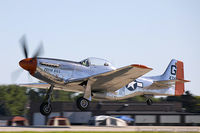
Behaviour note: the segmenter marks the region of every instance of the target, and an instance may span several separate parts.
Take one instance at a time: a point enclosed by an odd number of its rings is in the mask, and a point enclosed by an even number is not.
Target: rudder
[[[176,64],[177,68],[176,79],[180,80],[184,80],[184,67],[183,62],[179,61],[178,60]],[[175,94],[176,96],[181,95],[183,94],[185,90],[184,83],[185,82],[176,82],[175,85]]]
[[[184,79],[184,66],[182,61],[177,61],[179,60],[172,59],[166,70],[162,75],[161,78],[162,76],[162,80],[176,80],[175,85],[175,94],[176,96],[181,95],[184,93],[184,82],[188,82],[185,80]]]

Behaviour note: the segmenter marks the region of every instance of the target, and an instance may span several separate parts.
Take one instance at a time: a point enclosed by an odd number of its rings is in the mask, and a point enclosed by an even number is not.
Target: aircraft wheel
[[[153,101],[151,99],[147,99],[146,103],[147,101],[147,105],[152,105],[153,103]]]
[[[89,101],[86,99],[82,97],[81,97],[77,99],[77,107],[82,111],[88,110],[87,109],[89,106]]]
[[[40,113],[45,116],[47,116],[51,113],[52,109],[51,104],[48,104],[48,102],[43,102],[40,106]]]

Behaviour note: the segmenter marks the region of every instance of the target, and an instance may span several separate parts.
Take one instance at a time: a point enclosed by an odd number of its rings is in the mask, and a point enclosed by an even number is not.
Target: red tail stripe
[[[176,64],[177,68],[176,79],[183,80],[184,80],[184,73],[183,62],[179,61],[178,60]],[[184,92],[184,83],[178,82],[176,82],[175,87],[175,95],[182,95]]]
[[[179,61],[177,61],[176,67],[177,65],[177,70],[176,79],[178,79],[183,80],[184,78],[184,73],[183,62]]]

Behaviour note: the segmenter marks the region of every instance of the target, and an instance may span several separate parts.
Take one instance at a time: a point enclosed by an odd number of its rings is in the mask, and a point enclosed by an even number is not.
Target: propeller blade
[[[33,80],[30,74],[28,72],[27,74],[27,78],[29,82],[32,82]]]
[[[32,58],[35,58],[43,54],[44,51],[43,47],[43,43],[41,42],[36,51],[35,52],[35,53]]]
[[[20,39],[20,41],[22,48],[25,58],[28,58],[28,52],[27,45],[26,36],[25,35],[21,37],[23,38]]]
[[[16,70],[11,73],[11,81],[14,82],[17,80],[23,71],[20,67],[19,69]]]

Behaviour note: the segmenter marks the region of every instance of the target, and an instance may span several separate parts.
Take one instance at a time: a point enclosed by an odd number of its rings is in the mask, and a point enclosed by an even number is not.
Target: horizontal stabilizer
[[[154,81],[154,83],[159,84],[168,84],[173,85],[177,82],[183,83],[187,82],[191,82],[188,80],[176,79],[174,80],[166,80],[158,81]]]
[[[191,82],[187,80],[181,80],[177,79],[175,80],[169,80],[155,81],[153,83],[150,87],[147,88],[150,89],[156,89],[154,88],[159,89],[165,89],[173,86],[177,84],[175,83],[180,83]]]

